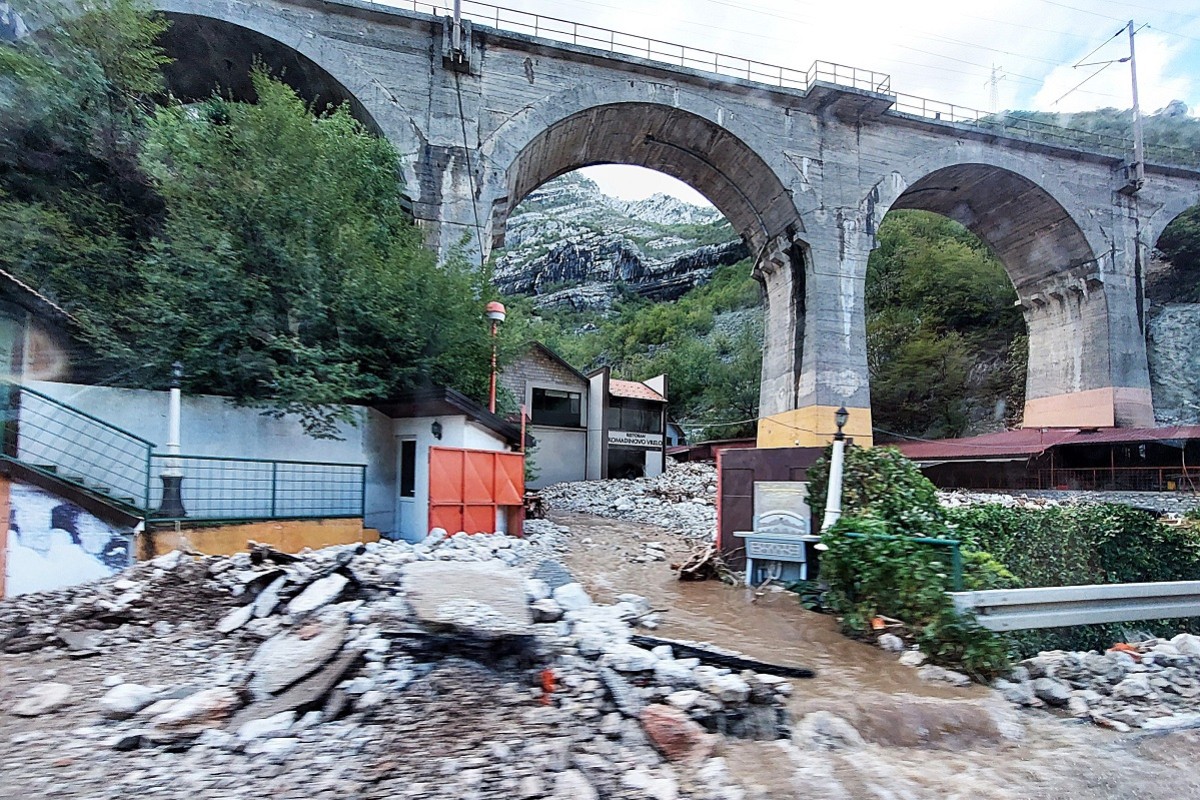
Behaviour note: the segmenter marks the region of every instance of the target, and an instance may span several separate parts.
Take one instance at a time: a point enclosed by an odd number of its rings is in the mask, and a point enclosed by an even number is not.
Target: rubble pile
[[[1101,726],[1124,732],[1134,728],[1165,730],[1200,726],[1200,636],[1182,633],[1171,639],[1151,639],[1133,644],[1121,644],[1105,653],[1048,651],[1022,662],[1007,679],[997,679],[993,685],[1007,700],[1020,706],[1050,707]]]
[[[653,478],[600,480],[557,484],[541,490],[542,498],[551,508],[656,525],[693,540],[707,541],[713,539],[716,522],[716,469],[709,464],[669,462],[666,472]]]
[[[1078,490],[1025,490],[1015,493],[996,491],[939,490],[938,496],[940,504],[950,508],[982,504],[996,504],[1011,508],[1024,508],[1041,509],[1064,505],[1110,503],[1129,505],[1168,515],[1181,515],[1193,509],[1200,509],[1200,496],[1185,492],[1084,491]]]
[[[0,696],[9,713],[0,715],[0,795],[104,798],[135,796],[175,797],[672,798],[735,799],[743,796],[712,751],[719,734],[772,740],[788,732],[784,703],[792,688],[784,678],[674,657],[670,644],[645,649],[630,642],[637,622],[654,618],[644,597],[623,594],[611,605],[596,604],[553,557],[563,548],[563,528],[538,520],[527,525],[527,538],[436,533],[419,544],[381,542],[286,555],[262,546],[232,557],[197,557],[175,553],[138,565],[107,581],[0,602],[0,661],[8,678]]]

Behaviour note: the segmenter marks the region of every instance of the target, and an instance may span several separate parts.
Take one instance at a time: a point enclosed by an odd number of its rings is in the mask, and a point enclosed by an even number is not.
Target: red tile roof
[[[1051,447],[1066,445],[1117,444],[1188,439],[1200,439],[1200,426],[1174,426],[1161,428],[1051,429],[1029,428],[965,438],[928,441],[906,441],[894,445],[908,458],[919,461],[942,460],[981,460],[1038,456]]]
[[[609,379],[609,392],[612,396],[653,401],[665,403],[666,399],[660,394],[646,385],[640,382]]]

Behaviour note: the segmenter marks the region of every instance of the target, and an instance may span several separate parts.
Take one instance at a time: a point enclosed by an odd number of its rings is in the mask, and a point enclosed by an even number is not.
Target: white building
[[[537,477],[529,482],[531,489],[559,482],[607,478],[627,478],[658,475],[663,471],[666,450],[667,378],[664,374],[644,382],[613,379],[607,366],[585,376],[545,345],[535,342],[500,375],[500,382],[525,409],[535,446],[528,456]]]

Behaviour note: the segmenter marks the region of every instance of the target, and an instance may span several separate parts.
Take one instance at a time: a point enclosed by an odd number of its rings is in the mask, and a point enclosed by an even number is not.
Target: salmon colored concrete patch
[[[335,545],[374,542],[380,539],[378,531],[364,528],[361,518],[316,520],[281,520],[208,527],[150,531],[142,535],[144,545],[139,548],[139,558],[145,560],[179,548],[208,555],[227,555],[246,551],[248,541],[265,544],[284,552],[295,553],[307,547],[314,549]]]

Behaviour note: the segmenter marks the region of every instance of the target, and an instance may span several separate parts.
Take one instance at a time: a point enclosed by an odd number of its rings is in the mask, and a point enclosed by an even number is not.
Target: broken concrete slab
[[[358,651],[347,650],[312,675],[304,679],[277,696],[245,707],[234,718],[228,727],[232,730],[239,730],[241,726],[250,721],[274,716],[283,712],[319,708],[333,690],[352,669],[361,657]]]
[[[402,585],[419,623],[431,629],[466,634],[477,638],[490,639],[514,636],[531,636],[533,622],[526,598],[526,580],[520,572],[498,561],[476,562],[445,562],[427,561],[407,564],[402,574]]]
[[[332,611],[293,630],[279,633],[261,645],[247,666],[254,675],[250,684],[251,690],[259,694],[275,694],[316,671],[339,652],[346,638],[347,622],[344,614]]]
[[[226,634],[230,633],[242,627],[253,617],[255,608],[254,603],[236,608],[225,615],[217,624],[216,629],[219,633]]]
[[[306,614],[331,603],[340,596],[350,581],[346,576],[335,572],[311,583],[297,596],[290,601],[287,608],[288,612],[295,615]]]

